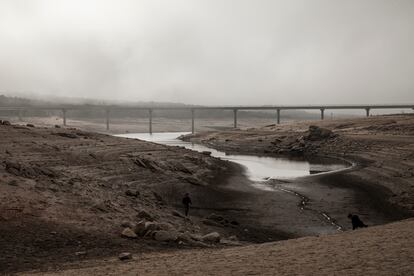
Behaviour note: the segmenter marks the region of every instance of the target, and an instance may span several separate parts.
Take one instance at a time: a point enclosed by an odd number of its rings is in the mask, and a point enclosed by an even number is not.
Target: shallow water
[[[198,144],[182,141],[178,139],[181,135],[190,134],[187,132],[164,132],[162,133],[135,133],[116,135],[120,137],[133,138],[157,143],[172,146],[182,146],[188,149],[200,152],[207,151],[211,152],[212,156],[231,161],[241,165],[245,168],[245,175],[251,180],[256,182],[260,189],[271,189],[266,185],[262,185],[259,183],[271,179],[287,179],[306,176],[318,172],[324,172],[342,169],[348,166],[341,162],[335,162],[332,160],[318,160],[318,161],[282,158],[268,157],[249,155],[229,154]]]

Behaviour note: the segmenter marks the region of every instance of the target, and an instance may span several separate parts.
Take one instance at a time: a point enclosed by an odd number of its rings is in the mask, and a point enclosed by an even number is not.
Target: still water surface
[[[330,171],[342,169],[347,167],[347,165],[338,161],[328,160],[308,161],[310,160],[290,159],[286,158],[248,155],[230,154],[220,151],[198,144],[182,141],[178,139],[181,135],[190,134],[187,132],[164,132],[162,133],[155,133],[151,134],[147,133],[133,133],[117,135],[117,136],[122,137],[138,139],[171,146],[181,146],[198,152],[209,151],[212,156],[231,161],[241,165],[245,168],[245,172],[246,176],[253,181],[260,182],[270,179],[286,179],[300,177],[309,175],[313,173]]]

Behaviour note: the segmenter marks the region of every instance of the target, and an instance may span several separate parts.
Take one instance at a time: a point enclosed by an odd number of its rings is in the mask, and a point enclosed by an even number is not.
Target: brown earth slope
[[[208,199],[210,183],[216,183],[217,175],[227,172],[227,163],[211,157],[178,147],[168,147],[152,143],[71,129],[30,127],[15,125],[0,125],[0,272],[10,272],[41,267],[52,267],[64,262],[115,255],[126,250],[143,251],[185,247],[186,243],[163,244],[148,238],[126,239],[121,237],[121,233],[125,227],[143,220],[163,223],[162,227],[182,233],[204,234],[210,232],[210,228],[193,217],[191,221],[183,218],[175,210],[181,211],[181,198],[186,191],[201,191],[199,196]],[[231,234],[232,229],[238,229],[236,225],[225,229],[221,232]],[[214,197],[220,198],[217,193],[213,188]],[[195,198],[199,203],[203,200]]]
[[[13,272],[36,268],[51,270],[62,268],[66,262],[81,261],[69,266],[102,265],[90,259],[101,259],[129,249],[136,254],[152,250],[169,250],[188,246],[178,243],[160,243],[147,238],[128,240],[120,237],[124,222],[139,222],[144,209],[158,222],[167,223],[180,233],[202,234],[215,230],[224,235],[236,235],[243,240],[259,241],[318,234],[321,219],[298,209],[296,197],[282,192],[267,193],[253,189],[245,178],[232,174],[234,167],[226,162],[180,148],[171,148],[155,144],[68,129],[48,129],[17,126],[0,126],[0,152],[3,162],[0,166],[1,199],[0,208],[0,233],[1,237],[0,272]],[[277,156],[334,156],[357,162],[356,168],[338,173],[317,175],[292,181],[269,181],[268,185],[295,191],[309,198],[308,207],[321,213],[327,209],[339,225],[347,225],[346,212],[351,211],[361,214],[370,225],[385,223],[413,215],[414,116],[377,116],[366,119],[323,121],[315,124],[328,130],[308,127],[316,122],[303,122],[255,129],[202,133],[193,138],[202,143],[228,151]],[[99,273],[124,274],[124,267],[133,274],[140,272],[202,274],[273,274],[277,264],[283,266],[279,273],[302,275],[308,267],[310,272],[327,267],[325,275],[333,275],[332,271],[363,272],[361,266],[366,266],[371,274],[377,270],[398,273],[385,275],[402,275],[413,270],[407,263],[411,262],[413,236],[410,231],[412,220],[391,226],[371,227],[358,233],[361,243],[352,243],[353,233],[316,238],[299,239],[281,243],[216,251],[207,250],[143,255],[141,260],[148,260],[142,266],[132,265],[98,268],[67,272],[82,274]],[[194,208],[191,220],[186,220],[171,213],[178,208],[182,194],[189,190],[198,204]],[[216,220],[205,223],[204,217],[212,212],[230,215],[237,219],[234,225],[215,225]],[[285,251],[279,252],[274,246],[285,245]],[[362,257],[370,254],[375,256],[369,260]],[[375,249],[388,250],[378,255]],[[351,250],[342,251],[351,242]],[[397,259],[403,259],[402,266],[398,266]],[[277,261],[271,256],[277,251]],[[282,208],[291,208],[288,214]],[[317,266],[308,266],[314,260]],[[293,264],[293,270],[288,270],[289,264]],[[351,261],[341,263],[345,257]],[[212,264],[205,264],[206,257]],[[400,248],[404,254],[398,256]],[[312,251],[313,244],[317,250]]]
[[[414,226],[414,219],[405,221],[338,234],[318,237],[308,237],[280,242],[246,246],[237,248],[210,250],[206,249],[172,253],[156,253],[136,255],[132,261],[125,263],[121,263],[117,260],[109,260],[105,262],[89,263],[92,267],[80,269],[73,269],[41,275],[180,275],[337,275],[380,275],[389,276],[396,275],[405,276],[414,274],[414,235],[412,230]]]

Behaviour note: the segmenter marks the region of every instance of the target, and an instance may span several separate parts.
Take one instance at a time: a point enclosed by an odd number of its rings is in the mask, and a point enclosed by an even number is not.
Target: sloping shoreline
[[[42,275],[61,275],[65,276],[78,275],[322,275],[412,275],[414,271],[414,236],[412,232],[414,225],[414,219],[337,234],[314,237],[307,237],[291,240],[232,248],[211,250],[207,249],[175,252],[171,253],[156,253],[138,254],[130,262],[122,263],[115,259],[90,263],[84,268],[73,268],[56,272],[45,273],[41,272]],[[40,275],[36,271],[21,275]]]
[[[104,260],[126,250],[145,256],[150,251],[174,251],[168,254],[180,256],[187,253],[175,250],[194,247],[172,243],[160,243],[147,238],[129,240],[119,237],[125,220],[135,223],[140,219],[138,215],[143,209],[149,212],[157,221],[169,223],[179,230],[197,233],[219,232],[224,236],[237,235],[241,240],[259,242],[321,234],[321,217],[301,211],[297,204],[298,200],[295,196],[280,192],[271,194],[258,191],[250,186],[246,178],[237,173],[240,168],[204,155],[177,147],[171,148],[151,143],[70,129],[33,128],[13,126],[0,126],[2,141],[0,153],[7,162],[0,169],[2,176],[1,231],[3,238],[2,247],[6,249],[0,256],[1,271],[14,272],[37,268],[50,270],[72,267],[94,265],[97,259]],[[321,122],[321,126],[335,129],[338,135],[335,139],[304,145],[297,139],[306,133],[309,123],[281,126],[271,126],[265,129],[241,131],[211,132],[203,135],[209,144],[235,151],[241,148],[254,153],[275,154],[287,149],[271,143],[277,140],[292,141],[289,146],[295,150],[311,150],[311,154],[331,155],[334,151],[339,157],[358,161],[359,168],[331,174],[324,174],[274,184],[292,189],[311,198],[308,208],[318,211],[326,211],[326,206],[339,203],[334,212],[328,212],[341,226],[350,225],[345,215],[349,212],[359,213],[371,225],[382,224],[411,216],[412,180],[410,156],[414,156],[411,139],[414,134],[380,131],[374,128],[369,134],[359,126],[369,120],[368,124],[375,126],[377,120],[384,129],[384,118],[357,119],[354,129],[337,128],[341,121]],[[171,212],[179,209],[182,194],[189,191],[197,203],[192,210],[191,224]],[[203,219],[213,213],[238,222],[237,226],[205,224]],[[366,206],[379,208],[379,216],[365,217]],[[341,198],[355,197],[357,205],[342,204]],[[373,154],[382,154],[383,159],[372,159]],[[352,194],[356,187],[360,188],[359,195]],[[393,151],[385,151],[384,145],[388,145]],[[250,247],[240,247],[242,251],[248,252]],[[332,187],[339,193],[332,195]]]

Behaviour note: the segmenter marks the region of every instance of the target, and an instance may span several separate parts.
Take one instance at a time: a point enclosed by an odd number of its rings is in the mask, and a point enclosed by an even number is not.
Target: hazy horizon
[[[407,0],[388,1],[384,0],[348,1],[331,0],[299,1],[239,1],[155,0],[149,1],[82,0],[63,1],[43,0],[0,0],[0,94],[49,98],[54,97],[69,97],[116,101],[169,102],[205,105],[273,105],[414,103],[414,52],[414,2]]]

